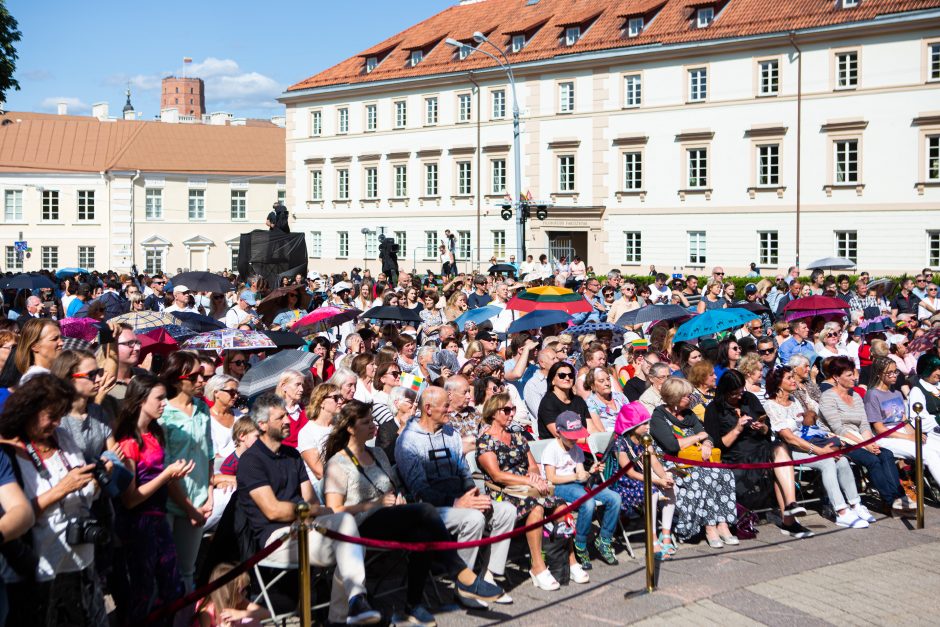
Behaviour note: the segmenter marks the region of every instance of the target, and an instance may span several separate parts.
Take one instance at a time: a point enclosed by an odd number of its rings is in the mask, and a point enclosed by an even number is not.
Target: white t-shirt
[[[298,432],[298,441],[297,450],[301,453],[314,448],[320,452],[322,462],[324,467],[326,460],[322,459],[324,448],[332,428],[320,426],[313,422],[309,422]],[[311,482],[315,484],[319,481],[308,466],[304,464]]]
[[[225,317],[225,323],[228,329],[237,329],[239,325],[250,322],[251,312],[243,310],[237,304],[229,309]]]
[[[544,466],[554,466],[556,476],[571,476],[576,474],[576,468],[578,464],[583,464],[585,458],[582,450],[576,445],[566,451],[556,439],[546,446],[542,456],[542,473],[544,477]]]
[[[235,449],[235,444],[232,438],[232,427],[226,427],[213,418],[210,418],[210,430],[213,447],[213,452],[215,456],[215,468],[213,471],[217,473],[221,464]]]

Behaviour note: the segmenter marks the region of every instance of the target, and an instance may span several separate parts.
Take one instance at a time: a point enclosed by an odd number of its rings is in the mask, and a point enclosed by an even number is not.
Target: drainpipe
[[[801,133],[802,111],[802,51],[795,41],[795,33],[791,31],[789,34],[789,41],[798,54],[797,79],[798,77],[797,102],[796,154],[796,217],[795,244],[795,264],[798,268],[800,264],[800,235],[801,231],[800,227],[801,215]]]
[[[476,188],[476,266],[478,272],[481,265],[481,209],[482,198],[481,175],[481,120],[482,116],[481,101],[481,90],[480,86],[475,79],[471,70],[468,74],[469,80],[473,83],[476,89],[477,100],[476,138],[477,142],[476,153],[477,160],[476,169],[476,177],[477,181]]]
[[[136,247],[135,240],[136,234],[135,211],[136,182],[141,177],[141,170],[138,169],[131,181],[130,219],[130,231],[131,266],[133,269],[136,265]]]

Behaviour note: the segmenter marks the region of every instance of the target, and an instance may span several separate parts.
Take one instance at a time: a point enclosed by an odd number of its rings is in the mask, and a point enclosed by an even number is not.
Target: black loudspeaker
[[[306,277],[308,260],[305,239],[303,233],[285,233],[276,230],[258,230],[241,234],[238,259],[238,271],[241,278],[256,274],[264,277],[270,286],[277,286],[282,275],[292,277],[298,273]]]

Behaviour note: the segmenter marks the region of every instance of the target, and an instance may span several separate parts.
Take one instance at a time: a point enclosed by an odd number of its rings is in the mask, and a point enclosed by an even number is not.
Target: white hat
[[[345,281],[340,282],[335,284],[332,289],[333,294],[338,294],[343,291],[350,290],[350,291],[354,288],[351,284]]]
[[[312,280],[317,281],[321,279],[321,275],[315,271],[311,271],[307,273],[307,280]]]
[[[192,291],[187,286],[183,285],[178,285],[173,288],[173,292],[174,294],[179,293],[183,293]]]

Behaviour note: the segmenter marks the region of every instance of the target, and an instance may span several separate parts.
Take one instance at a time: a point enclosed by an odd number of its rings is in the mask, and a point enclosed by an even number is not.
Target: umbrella
[[[460,364],[456,354],[449,350],[438,350],[434,355],[432,361],[428,366],[428,370],[439,376],[443,368],[447,368],[453,373],[458,373]]]
[[[839,270],[855,268],[857,264],[850,259],[835,257],[827,257],[814,261],[805,267],[806,269],[813,270],[813,269],[834,270]]]
[[[575,293],[571,289],[562,287],[552,286],[540,286],[526,290],[530,293],[541,295],[552,295],[557,296],[571,294]]]
[[[810,311],[802,311],[798,310],[785,313],[784,320],[788,322],[803,318],[820,317],[828,321],[830,320],[837,321],[843,319],[848,315],[846,311],[842,309],[819,309]]]
[[[210,272],[200,271],[183,272],[171,278],[173,286],[178,286],[183,285],[193,291],[213,292],[226,293],[234,290],[234,287],[230,281],[219,275]]]
[[[358,308],[344,308],[333,306],[327,306],[318,308],[302,317],[290,326],[293,331],[302,335],[308,335],[323,332],[333,327],[338,326],[354,319],[362,313]]]
[[[864,319],[859,322],[857,328],[858,331],[862,336],[877,333],[882,333],[889,329],[895,329],[895,323],[891,320],[890,316],[885,316],[881,315],[871,319]]]
[[[318,358],[315,354],[304,351],[288,350],[266,358],[248,370],[239,383],[239,392],[243,395],[251,397],[276,387],[281,376],[286,370],[296,370],[302,372],[310,369]]]
[[[787,314],[787,319],[790,320],[795,318],[810,317],[816,315],[822,315],[830,313],[834,310],[848,310],[849,306],[846,302],[837,298],[822,296],[810,296],[790,301],[785,305],[784,310]],[[788,315],[794,312],[800,312],[800,315],[792,318]]]
[[[274,342],[277,347],[284,349],[294,349],[306,346],[306,342],[299,334],[288,331],[262,331],[262,333],[270,338]]]
[[[455,319],[460,331],[464,331],[465,326],[469,321],[477,325],[498,315],[505,310],[502,308],[488,305],[486,306],[468,310]]]
[[[876,288],[884,286],[884,294],[888,295],[892,293],[896,287],[896,283],[894,280],[887,278],[881,278],[870,282],[868,285],[869,290],[875,290]]]
[[[671,304],[663,304],[661,305],[649,305],[636,310],[636,315],[633,324],[642,324],[651,322],[662,321],[677,320],[693,316],[689,310],[680,306]]]
[[[130,325],[136,332],[144,331],[164,326],[170,324],[177,324],[178,320],[169,313],[145,310],[131,312],[112,318],[111,321]]]
[[[581,313],[590,313],[593,309],[592,305],[579,294],[568,290],[564,293],[556,294],[550,293],[545,290],[559,288],[535,288],[531,290],[524,290],[516,295],[508,302],[506,307],[513,310],[529,312],[539,310],[559,310],[570,314]]]
[[[65,318],[59,321],[60,330],[63,337],[69,337],[83,340],[87,342],[94,342],[98,336],[99,328],[94,325],[98,324],[98,320],[91,318],[83,317],[81,318]]]
[[[54,289],[57,287],[50,279],[43,275],[34,273],[22,273],[6,278],[0,279],[0,289],[27,289],[31,290],[48,289]]]
[[[179,349],[178,338],[174,337],[167,327],[152,330],[137,336],[141,343],[141,353],[140,358],[143,359],[146,355],[151,353],[166,356]],[[181,329],[177,325],[170,325]]]
[[[673,342],[688,341],[715,334],[722,331],[742,326],[748,322],[759,318],[755,313],[739,308],[726,308],[707,311],[682,324],[678,329],[673,339]]]
[[[386,306],[380,306],[372,308],[360,315],[367,319],[388,320],[399,321],[408,321],[420,323],[421,319],[415,310],[402,307]]]
[[[235,329],[223,329],[199,334],[190,338],[184,342],[181,348],[191,350],[210,350],[219,351],[236,349],[247,350],[256,350],[276,348],[275,343],[260,331],[255,331]]]
[[[616,325],[626,328],[633,327],[637,324],[636,317],[640,309],[638,308],[627,312],[621,315],[615,322]]]
[[[309,296],[303,286],[280,287],[272,291],[256,305],[256,309],[263,318],[269,318],[273,320],[279,309],[284,308],[278,301],[283,297],[290,293],[294,292],[299,294],[298,301],[296,307],[305,311],[309,302]]]
[[[81,274],[91,274],[88,270],[82,268],[70,267],[58,269],[55,274],[56,278],[61,279],[71,278],[72,277]]]
[[[770,313],[770,308],[766,305],[758,301],[751,302],[747,302],[737,303],[729,306],[729,308],[745,309],[746,310],[756,314]]]
[[[501,273],[508,273],[514,275],[517,271],[515,267],[509,264],[497,264],[493,265],[486,271],[490,274]]]
[[[600,332],[611,332],[613,335],[613,345],[622,344],[624,329],[613,324],[604,322],[590,322],[569,328],[564,332],[574,337],[586,334],[596,334]]]
[[[224,323],[211,317],[193,312],[173,312],[171,315],[178,319],[179,324],[198,333],[200,333],[227,328]]]
[[[170,324],[158,329],[161,330],[165,330],[168,335],[178,342],[179,341],[184,340],[190,337],[197,335],[197,332],[187,327],[175,324]]]
[[[571,316],[564,311],[554,310],[538,310],[526,314],[513,321],[509,326],[507,332],[511,334],[541,328],[547,326],[566,323],[571,320]]]
[[[938,341],[940,341],[940,327],[934,327],[925,333],[924,335],[909,342],[908,348],[911,352],[918,353],[925,352],[937,346]]]

